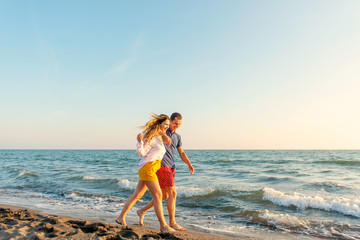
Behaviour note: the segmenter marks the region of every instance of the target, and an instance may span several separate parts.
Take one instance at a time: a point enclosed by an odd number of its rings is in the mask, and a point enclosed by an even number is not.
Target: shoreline
[[[232,240],[236,239],[243,240],[276,240],[280,239],[285,240],[315,240],[320,238],[299,234],[294,234],[282,232],[242,229],[241,232],[231,233],[224,229],[216,229],[216,233],[211,229],[198,229],[188,226],[188,230],[183,232],[179,231],[172,234],[166,233],[161,233],[160,230],[156,229],[155,224],[149,224],[145,226],[141,226],[137,224],[130,224],[125,227],[112,222],[107,219],[74,214],[73,218],[68,216],[69,212],[63,213],[55,213],[49,209],[37,209],[32,206],[22,206],[21,202],[16,205],[0,202],[0,240],[5,239],[20,240],[29,239],[80,240],[88,240],[86,239],[99,240],[132,239],[150,240],[157,239],[171,239],[178,240],[182,239],[195,240],[200,240],[204,239],[211,240]]]
[[[75,240],[96,239],[102,240],[119,239],[187,239],[198,240],[202,239],[217,240],[230,240],[235,238],[225,237],[213,234],[185,231],[186,232],[162,233],[158,230],[153,228],[136,225],[121,226],[117,224],[111,224],[99,221],[93,221],[84,219],[80,219],[61,215],[48,214],[40,211],[18,206],[0,204],[0,239],[71,239]],[[238,237],[235,239],[240,239],[255,240],[260,238],[245,235],[242,237]]]

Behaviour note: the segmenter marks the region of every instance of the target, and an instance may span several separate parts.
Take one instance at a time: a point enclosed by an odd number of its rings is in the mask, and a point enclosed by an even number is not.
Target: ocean
[[[176,155],[176,183],[178,194],[176,220],[190,230],[236,237],[243,233],[267,236],[274,239],[294,237],[300,239],[360,239],[360,151],[323,150],[196,150],[185,150],[195,169],[195,173],[191,176],[187,167]],[[132,194],[138,181],[137,166],[139,159],[135,150],[0,150],[0,203],[28,207],[50,213],[113,223],[127,198]],[[137,223],[136,209],[141,208],[152,198],[148,191],[128,214],[127,221],[129,225]],[[159,226],[154,211],[150,210],[145,217],[145,223],[156,228]],[[164,205],[165,218],[167,219],[167,211]]]

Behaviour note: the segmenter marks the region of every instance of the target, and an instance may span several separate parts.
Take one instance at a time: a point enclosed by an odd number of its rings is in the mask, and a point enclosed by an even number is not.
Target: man
[[[170,125],[166,132],[167,136],[170,137],[171,141],[170,147],[168,144],[164,144],[166,151],[161,163],[161,167],[156,174],[157,174],[159,181],[160,186],[162,190],[163,200],[168,199],[167,205],[169,216],[169,226],[178,231],[185,231],[187,230],[175,222],[175,218],[176,200],[177,194],[175,185],[174,180],[175,174],[175,170],[174,155],[176,148],[182,161],[187,164],[192,176],[194,169],[189,159],[183,149],[182,146],[181,136],[175,132],[180,126],[182,122],[182,118],[181,114],[176,112],[171,115],[170,120]],[[140,225],[143,225],[143,220],[146,213],[149,210],[154,206],[154,200],[153,200],[143,208],[137,211],[137,213],[140,218]],[[142,141],[142,134],[137,135],[138,141]]]

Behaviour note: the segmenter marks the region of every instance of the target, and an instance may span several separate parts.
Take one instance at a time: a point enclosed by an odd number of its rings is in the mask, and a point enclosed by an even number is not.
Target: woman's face
[[[171,122],[167,119],[168,120],[163,121],[160,126],[160,129],[165,132],[169,127],[170,123]]]

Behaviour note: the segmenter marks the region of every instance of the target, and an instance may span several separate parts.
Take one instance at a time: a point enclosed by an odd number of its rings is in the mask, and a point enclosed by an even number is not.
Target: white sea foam
[[[97,210],[103,212],[108,212],[113,213],[118,211],[124,204],[124,199],[120,197],[112,196],[107,196],[91,194],[82,194],[74,192],[68,194],[64,194],[64,198],[52,194],[48,194],[23,190],[17,190],[8,189],[2,190],[0,192],[1,199],[6,199],[8,195],[9,200],[13,198],[19,199],[20,202],[34,202],[34,206],[41,209],[48,209],[68,207],[74,207],[77,209],[83,209],[87,210],[90,209]]]
[[[332,236],[332,230],[324,227],[324,225],[320,222],[311,222],[308,220],[299,218],[288,214],[284,214],[272,212],[266,209],[263,213],[259,214],[260,221],[264,221],[268,224],[274,225],[276,228],[285,232],[290,232],[296,229],[296,232],[301,233],[308,235],[313,235],[328,238]],[[321,229],[321,231],[318,230]]]
[[[180,187],[176,187],[178,195],[179,196],[191,197],[192,196],[199,196],[208,194],[214,191],[213,189],[207,189],[192,187],[178,186]]]
[[[97,180],[99,179],[89,176],[83,176],[83,178],[81,179],[86,180]]]
[[[189,226],[199,229],[206,232],[220,234],[227,234],[227,235],[235,237],[238,236],[237,233],[244,231],[246,227],[244,226],[228,226],[224,228],[224,226],[220,227],[222,228],[211,226],[212,225],[216,223],[214,223],[209,225],[208,223],[204,223],[204,225],[188,223]]]
[[[126,179],[118,179],[119,182],[118,183],[119,186],[126,189],[131,190],[135,190],[137,185],[137,182]]]
[[[266,219],[266,221],[272,224],[277,225],[281,225],[293,227],[300,227],[306,229],[310,228],[309,227],[309,221],[295,217],[296,216],[291,216],[287,214],[281,214],[273,213],[269,211],[266,209],[264,213],[260,214],[259,217]]]
[[[43,199],[47,199],[51,198],[51,195],[45,193],[35,192],[28,190],[6,189],[1,189],[0,194],[3,196],[1,197],[7,196],[12,197],[10,196],[15,196],[20,198],[29,199],[27,198]]]
[[[84,195],[74,192],[72,193],[63,195],[67,198],[71,198],[73,201],[86,202],[97,203],[101,203],[105,201],[112,202],[122,201],[123,199],[118,197],[112,196],[100,196],[94,195],[88,194],[90,195]]]
[[[82,178],[83,180],[94,181],[110,180],[116,180],[118,179],[110,178],[105,178],[90,176],[83,176]]]
[[[263,199],[268,200],[277,205],[282,206],[289,206],[293,205],[301,209],[310,208],[314,208],[323,210],[328,211],[335,211],[347,215],[351,215],[360,218],[360,199],[330,196],[308,196],[295,192],[291,194],[284,193],[271,188],[267,187],[263,189],[264,193]]]
[[[31,171],[27,170],[23,170],[16,176],[19,177],[26,175],[33,176],[39,176],[37,174]]]
[[[112,196],[103,196],[89,195],[89,196],[76,193],[72,192],[74,193],[66,194],[64,195],[67,200],[67,204],[70,204],[75,205],[79,208],[100,210],[112,212],[116,211],[119,207],[123,206],[124,202],[123,204],[124,199],[118,197]]]
[[[333,238],[335,237],[341,239],[347,239],[351,240],[358,239],[357,237],[353,236],[347,234],[342,231],[342,226],[338,225],[337,227],[335,223],[327,222],[315,221],[304,219],[299,218],[288,214],[283,214],[271,212],[266,209],[264,213],[259,214],[259,217],[264,220],[268,223],[276,226],[276,228],[286,232],[293,231],[294,227],[298,233],[303,233],[307,235],[316,236],[323,238]]]

